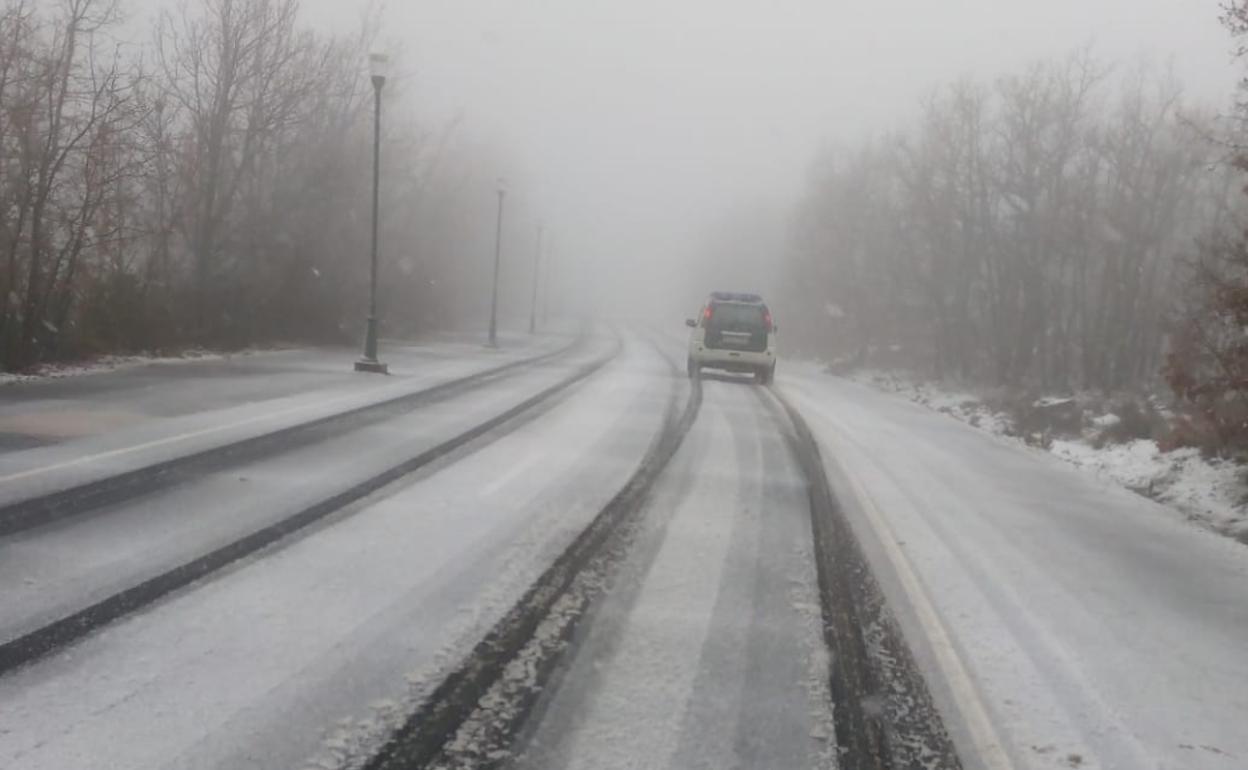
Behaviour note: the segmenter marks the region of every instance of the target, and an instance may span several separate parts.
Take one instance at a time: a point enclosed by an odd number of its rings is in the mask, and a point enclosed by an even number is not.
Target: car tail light
[[[710,322],[712,316],[712,307],[708,304],[704,309],[703,315],[704,321]]]
[[[773,330],[773,323],[772,316],[769,310],[765,310],[763,316],[763,322],[765,331],[769,333]]]

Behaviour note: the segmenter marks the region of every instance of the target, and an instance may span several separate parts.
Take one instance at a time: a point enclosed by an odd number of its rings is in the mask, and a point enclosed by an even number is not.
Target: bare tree
[[[891,363],[906,363],[934,374],[1012,387],[1121,389],[1146,387],[1154,380],[1165,344],[1165,322],[1175,270],[1201,226],[1219,211],[1226,190],[1210,183],[1203,169],[1211,150],[1180,116],[1180,90],[1170,74],[1142,66],[1115,77],[1084,50],[1065,59],[1036,65],[989,87],[967,80],[933,93],[923,104],[913,130],[824,162],[796,220],[790,269],[789,298],[820,329],[834,323],[838,333],[822,335],[823,342],[848,340],[825,354],[863,359],[867,347]],[[820,309],[825,298],[834,298],[840,317],[830,320]]]
[[[0,366],[17,369],[49,357],[198,344],[233,346],[275,339],[340,339],[355,332],[362,313],[370,183],[372,90],[363,67],[379,27],[374,7],[354,34],[318,35],[299,26],[297,0],[192,0],[158,18],[149,49],[119,49],[110,41],[119,19],[115,0],[58,0],[52,5],[0,0]],[[479,204],[490,204],[493,179],[506,162],[488,147],[459,143],[453,122],[436,131],[405,113],[403,74],[386,91],[385,153],[381,218],[387,327],[407,332],[471,318],[485,271],[471,259],[493,222]]]
[[[132,80],[120,56],[97,41],[97,34],[117,21],[116,4],[99,0],[65,0],[50,19],[39,18],[19,3],[9,5],[4,14],[4,83],[0,88],[0,134],[7,167],[3,194],[7,201],[4,244],[7,272],[0,336],[4,341],[6,366],[23,365],[54,347],[68,315],[85,255],[123,237],[123,228],[101,215],[114,203],[125,178],[135,173],[136,165],[126,142],[138,111]]]

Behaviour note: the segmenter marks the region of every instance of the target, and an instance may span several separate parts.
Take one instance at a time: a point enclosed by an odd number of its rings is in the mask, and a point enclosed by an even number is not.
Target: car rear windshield
[[[728,330],[753,331],[763,329],[765,308],[758,304],[732,303],[717,303],[712,306],[712,313],[710,325],[719,329]]]

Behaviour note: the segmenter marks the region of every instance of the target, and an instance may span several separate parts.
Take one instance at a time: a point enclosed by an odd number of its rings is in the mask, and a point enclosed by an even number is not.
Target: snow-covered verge
[[[920,380],[904,372],[862,369],[850,373],[836,372],[840,376],[903,397],[1009,440],[1032,445],[1080,468],[1163,503],[1189,520],[1248,543],[1248,488],[1243,467],[1231,461],[1204,458],[1197,449],[1189,447],[1163,451],[1154,439],[1138,438],[1121,442],[1105,441],[1104,434],[1121,421],[1112,411],[1092,416],[1077,437],[1028,436],[1010,414],[990,406],[984,396],[941,383]],[[1061,407],[1069,399],[1050,398],[1037,401],[1036,407]]]
[[[227,354],[195,348],[186,350],[175,356],[139,355],[105,355],[83,361],[61,363],[53,362],[38,365],[20,373],[0,372],[0,385],[99,374],[132,367],[198,361],[223,360],[233,356],[246,355],[256,352],[253,348]]]

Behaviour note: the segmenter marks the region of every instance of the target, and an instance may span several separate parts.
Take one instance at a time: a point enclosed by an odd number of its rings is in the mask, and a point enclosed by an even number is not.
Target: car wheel
[[[756,376],[756,380],[759,384],[766,385],[770,385],[774,379],[775,364],[773,363],[771,366],[758,369]]]

